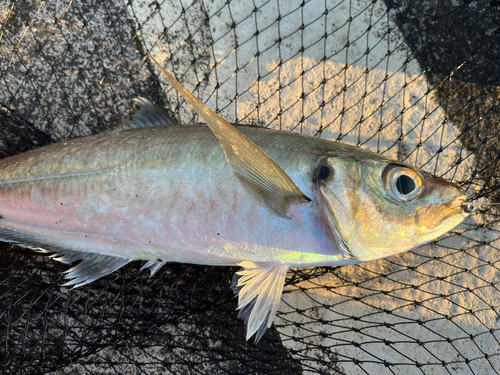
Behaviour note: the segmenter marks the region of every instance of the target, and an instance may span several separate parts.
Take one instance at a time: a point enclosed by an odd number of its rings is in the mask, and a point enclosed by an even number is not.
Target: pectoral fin
[[[231,164],[235,172],[245,189],[269,209],[281,216],[287,216],[288,209],[292,203],[310,201],[283,170],[261,149],[254,143],[230,124],[196,98],[153,58],[148,51],[148,55],[164,75],[189,104],[204,120],[216,136],[226,156],[227,161]]]
[[[233,278],[232,289],[238,296],[238,308],[239,312],[238,317],[243,319],[247,329],[247,340],[255,334],[255,342],[258,342],[265,332],[267,328],[271,327],[273,321],[280,301],[286,274],[288,267],[284,266],[271,266],[245,261],[238,264],[244,268],[237,272]]]

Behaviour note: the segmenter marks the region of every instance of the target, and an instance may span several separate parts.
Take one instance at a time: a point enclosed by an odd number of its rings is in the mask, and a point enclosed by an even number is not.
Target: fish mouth
[[[425,207],[421,207],[417,208],[418,221],[419,225],[429,229],[437,229],[448,224],[449,221],[457,221],[459,222],[469,215],[467,208],[465,195],[459,195],[447,203],[443,204],[435,204]]]
[[[449,210],[443,217],[443,221],[455,216],[462,214],[469,215],[468,208],[469,207],[466,203],[467,198],[465,195],[461,195],[450,201],[447,205],[447,209]]]
[[[441,205],[440,214],[436,216],[435,223],[435,227],[438,228],[446,224],[450,221],[456,220],[460,218],[460,222],[461,221],[470,214],[465,210],[464,202],[466,201],[466,195],[459,195],[449,202],[445,204]]]

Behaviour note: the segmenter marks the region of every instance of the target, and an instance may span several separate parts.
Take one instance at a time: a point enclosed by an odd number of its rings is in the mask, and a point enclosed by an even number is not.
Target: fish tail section
[[[280,300],[288,267],[259,264],[247,261],[237,264],[244,267],[234,275],[231,287],[238,296],[238,308],[239,312],[238,317],[243,319],[247,329],[247,340],[255,334],[255,343],[259,341],[265,332],[273,323]]]

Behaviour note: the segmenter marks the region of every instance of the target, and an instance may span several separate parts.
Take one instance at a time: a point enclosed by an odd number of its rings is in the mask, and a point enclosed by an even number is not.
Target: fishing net
[[[0,156],[7,156],[53,142],[104,131],[135,111],[133,98],[143,96],[163,107],[184,124],[198,122],[198,118],[145,57],[147,49],[201,100],[231,122],[253,124],[342,141],[413,164],[461,185],[478,203],[499,201],[500,1],[475,1],[337,0],[285,1],[281,0],[245,1],[134,0],[124,1],[7,0],[0,3]],[[137,261],[92,284],[72,290],[61,287],[66,266],[23,248],[1,243],[0,252],[0,372],[8,374],[67,373],[132,374],[227,374],[269,373],[326,374],[454,374],[458,373],[491,374],[500,372],[499,325],[499,225],[498,208],[481,208],[460,226],[431,244],[390,258],[353,266],[290,270],[275,322],[258,344],[246,342],[243,322],[237,319],[236,302],[229,284],[235,269],[169,263],[152,278]]]

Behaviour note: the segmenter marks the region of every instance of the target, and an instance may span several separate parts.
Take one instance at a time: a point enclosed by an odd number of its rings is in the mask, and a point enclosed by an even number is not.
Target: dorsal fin
[[[128,128],[132,129],[137,128],[161,126],[167,126],[178,125],[178,122],[174,119],[164,110],[160,108],[147,99],[142,97],[134,98],[134,102],[141,108],[133,116],[131,120],[126,120],[124,126],[121,128]]]
[[[291,204],[311,201],[297,186],[294,182],[278,164],[253,142],[225,120],[196,98],[153,58],[150,53],[146,50],[150,58],[174,87],[188,103],[205,121],[217,138],[225,154],[227,162],[232,166],[243,187],[246,191],[270,210],[282,217],[287,217]]]

